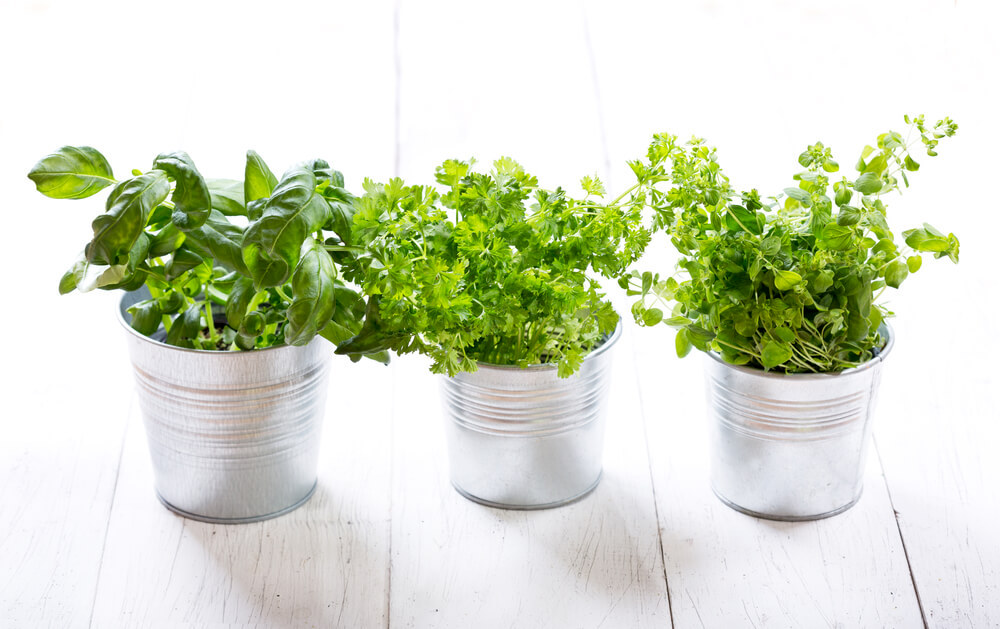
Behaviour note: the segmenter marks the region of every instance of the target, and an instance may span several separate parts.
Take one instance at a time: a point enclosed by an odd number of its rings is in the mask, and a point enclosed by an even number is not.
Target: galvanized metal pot
[[[303,347],[284,346],[261,350],[233,352],[181,349],[139,334],[129,326],[128,307],[149,296],[145,289],[123,295],[118,311],[125,330],[152,461],[157,494],[166,507],[188,518],[217,523],[244,523],[272,518],[288,512],[306,502],[315,490],[321,425],[324,413],[331,346],[320,338]]]
[[[709,354],[705,370],[711,438],[711,481],[714,492],[727,505],[746,514],[769,519],[789,521],[822,519],[848,510],[860,498],[872,420],[883,363],[893,347],[893,332],[887,324],[882,330],[886,343],[877,357],[855,368],[828,374],[779,374],[727,364],[718,355]]]
[[[579,372],[568,378],[558,378],[555,365],[540,365],[523,368],[480,363],[478,371],[441,379],[452,485],[466,498],[488,506],[511,509],[541,509],[560,506],[581,498],[597,487],[602,473],[602,453],[613,349],[621,335],[620,322],[614,333],[585,358]]]

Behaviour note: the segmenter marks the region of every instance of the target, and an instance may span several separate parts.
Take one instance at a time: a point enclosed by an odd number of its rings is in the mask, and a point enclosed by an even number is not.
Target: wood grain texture
[[[996,490],[1000,472],[1000,460],[994,455],[1000,448],[997,378],[989,364],[974,369],[967,344],[948,342],[939,335],[926,333],[937,325],[941,314],[908,303],[896,326],[899,341],[892,362],[887,364],[875,437],[928,626],[935,627],[1000,627],[1000,544],[995,523],[1000,519],[1000,497]],[[964,280],[940,287],[939,297],[946,301],[963,299],[977,290]],[[994,337],[985,336],[976,341],[983,356],[997,355],[1000,345]],[[993,297],[992,311],[999,305]]]
[[[391,627],[458,628],[471,626],[580,627],[670,627],[670,620],[635,381],[629,365],[629,348],[623,340],[616,360],[604,461],[604,477],[595,492],[580,501],[557,509],[531,512],[499,510],[480,506],[463,498],[450,486],[438,387],[423,361],[400,361],[396,367],[397,396],[409,405],[395,418],[392,545]]]
[[[151,467],[139,415],[134,412],[123,457],[120,481],[112,514],[93,618],[94,627],[154,627],[179,623],[195,626],[306,627],[377,627],[385,625],[388,566],[389,452],[392,387],[390,370],[370,362],[353,366],[341,357],[335,365],[320,457],[319,486],[313,498],[297,511],[273,520],[248,525],[213,525],[180,518],[161,507],[153,493]],[[362,398],[353,394],[362,389],[385,394]]]
[[[141,5],[120,0],[91,3],[14,0],[0,7],[0,186],[4,191],[4,234],[23,234],[0,248],[0,282],[17,288],[27,308],[0,308],[0,329],[5,330],[0,449],[0,627],[244,626],[441,627],[670,627],[719,626],[999,627],[1000,432],[997,411],[995,236],[1000,228],[988,184],[993,147],[1000,145],[998,5],[987,0],[806,3],[781,0],[750,4],[729,0],[681,3],[526,1],[484,6],[454,1],[236,3]],[[956,117],[962,129],[913,179],[914,189],[890,203],[894,223],[907,227],[925,220],[963,238],[961,266],[929,260],[892,301],[899,341],[884,374],[871,460],[863,500],[848,513],[819,523],[781,524],[755,520],[725,508],[708,489],[702,374],[696,356],[677,362],[668,330],[627,329],[617,355],[603,481],[596,493],[574,505],[538,514],[492,510],[463,500],[449,485],[437,385],[421,360],[404,356],[393,368],[337,363],[324,439],[320,491],[303,509],[272,522],[225,528],[182,520],[163,509],[153,495],[144,435],[134,409],[129,420],[131,377],[110,294],[58,297],[54,284],[87,238],[101,201],[46,202],[23,176],[37,158],[63,143],[94,144],[123,174],[165,149],[185,148],[207,174],[240,177],[245,148],[258,150],[277,172],[306,157],[326,157],[357,191],[362,176],[431,183],[434,166],[445,158],[517,158],[547,186],[575,190],[578,177],[598,171],[612,193],[628,186],[626,159],[642,154],[652,131],[699,134],[715,145],[736,186],[785,187],[803,145],[823,138],[847,170],[859,148],[910,110]],[[643,268],[672,269],[669,243],[657,240]],[[332,401],[341,389],[351,394],[336,412]],[[37,255],[42,238],[52,254]]]
[[[672,348],[672,332],[646,330],[636,355],[664,548],[666,571],[675,622],[678,627],[781,626],[866,627],[870,626],[919,627],[921,620],[905,557],[877,460],[873,455],[868,462],[864,495],[857,505],[842,515],[816,522],[784,523],[751,518],[728,508],[711,492],[708,475],[708,430],[704,407],[701,356],[691,356],[682,361],[663,359]]]

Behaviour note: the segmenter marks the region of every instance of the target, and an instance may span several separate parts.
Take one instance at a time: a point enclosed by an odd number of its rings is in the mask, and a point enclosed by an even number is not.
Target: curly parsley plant
[[[450,374],[477,370],[477,362],[524,367],[544,363],[556,364],[560,378],[576,372],[587,353],[614,331],[619,319],[601,288],[599,277],[618,278],[641,254],[649,240],[649,231],[640,225],[646,185],[637,185],[611,202],[604,202],[605,190],[598,179],[586,176],[581,183],[586,195],[576,200],[562,189],[546,190],[515,161],[502,157],[487,174],[474,171],[471,162],[447,160],[435,171],[441,191],[429,186],[408,186],[398,178],[381,185],[367,180],[353,219],[353,243],[360,248],[353,277],[368,298],[365,324],[360,334],[337,348],[340,353],[365,353],[391,349],[399,353],[419,352],[433,358],[433,372]]]

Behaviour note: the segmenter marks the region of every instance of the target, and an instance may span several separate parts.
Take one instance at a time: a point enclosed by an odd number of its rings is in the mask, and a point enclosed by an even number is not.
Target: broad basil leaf
[[[302,243],[330,220],[331,209],[326,200],[315,192],[315,176],[311,170],[298,166],[288,171],[275,189],[265,205],[262,216],[248,227],[244,236],[243,259],[258,288],[277,286],[287,281],[298,264]]]
[[[292,299],[287,311],[288,322],[285,331],[285,341],[291,345],[306,345],[331,319],[335,306],[334,292],[336,272],[332,259],[320,243],[313,241],[303,246],[303,253],[291,279]]]
[[[175,182],[175,189],[171,199],[175,205],[172,220],[179,228],[186,231],[201,226],[207,219],[212,207],[212,200],[207,184],[186,152],[161,153],[153,162],[153,168],[166,172]]]
[[[51,198],[70,199],[80,199],[88,197],[115,183],[111,167],[104,156],[94,148],[85,146],[79,147],[65,146],[41,160],[31,169],[28,176],[35,184],[38,191]]]
[[[246,277],[240,276],[236,280],[231,288],[225,308],[225,312],[228,325],[236,329],[240,328],[249,307],[256,293],[251,280]]]
[[[245,168],[244,191],[244,203],[249,204],[254,201],[270,197],[278,182],[276,178],[264,161],[255,151],[249,150],[247,154],[247,159]]]
[[[239,227],[229,222],[221,212],[213,210],[208,220],[201,226],[187,232],[186,245],[203,256],[214,260],[216,264],[245,276],[249,276],[249,271],[244,263],[242,250],[243,230]]]
[[[146,336],[152,335],[159,327],[161,323],[163,314],[157,301],[156,300],[148,299],[135,304],[128,309],[131,316],[131,327],[140,333]]]
[[[165,342],[170,345],[189,348],[193,347],[192,339],[196,338],[202,329],[201,319],[202,311],[201,303],[196,303],[190,307],[182,314],[174,319],[171,324],[166,336]]]
[[[80,256],[61,278],[59,284],[59,290],[60,294],[68,294],[77,288],[80,283],[86,276],[89,264],[82,253]]]
[[[246,211],[244,200],[244,184],[240,181],[228,179],[205,179],[210,194],[211,202],[211,208],[227,216],[246,216]]]
[[[93,240],[86,246],[86,257],[89,262],[98,264],[111,265],[118,263],[120,257],[128,253],[143,231],[151,211],[163,201],[169,192],[169,182],[164,171],[155,170],[119,183],[112,191],[107,200],[106,213],[97,217],[92,224],[94,235]]]

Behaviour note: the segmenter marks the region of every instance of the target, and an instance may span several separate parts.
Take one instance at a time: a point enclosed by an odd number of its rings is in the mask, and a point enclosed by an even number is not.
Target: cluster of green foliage
[[[59,292],[147,288],[151,297],[130,308],[132,328],[150,337],[162,329],[162,340],[171,345],[199,349],[255,349],[284,344],[305,345],[318,334],[338,343],[360,331],[365,306],[361,295],[344,284],[337,269],[349,258],[353,197],[344,189],[343,176],[320,159],[295,165],[278,180],[257,153],[248,151],[244,181],[204,178],[185,152],[160,154],[147,172],[134,170],[129,178],[117,181],[106,158],[94,148],[66,146],[40,160],[28,174],[41,193],[56,199],[83,199],[111,186],[105,212],[93,219],[93,238],[59,284]],[[322,230],[334,233],[326,239]]]
[[[652,185],[648,204],[654,211],[654,228],[666,230],[681,257],[677,265],[680,279],[633,271],[619,283],[639,298],[632,310],[637,322],[650,326],[662,321],[677,330],[677,355],[684,356],[693,348],[718,352],[729,363],[787,372],[832,372],[856,366],[872,358],[885,343],[878,329],[889,312],[875,301],[887,287],[898,289],[907,276],[920,270],[924,252],[958,262],[959,242],[953,234],[946,235],[928,224],[902,232],[904,244],[898,243],[887,221],[885,195],[909,185],[908,174],[920,169],[910,150],[920,142],[929,156],[935,156],[939,139],[954,135],[958,126],[947,117],[931,125],[921,116],[907,118],[909,136],[892,131],[878,135],[875,146],[866,146],[856,164],[857,177],[835,177],[840,168],[827,147],[817,141],[797,157],[804,170],[793,176],[796,185],[763,200],[755,189],[737,194],[717,162],[716,151],[697,138],[683,144],[670,134],[655,135],[645,159],[630,164],[640,181]],[[671,316],[665,318],[657,303],[670,305]]]
[[[554,362],[561,378],[576,372],[586,354],[614,330],[619,320],[601,288],[599,277],[618,278],[642,254],[650,234],[641,224],[646,186],[638,184],[611,202],[602,202],[606,190],[598,179],[586,176],[581,182],[586,196],[575,200],[562,189],[546,190],[514,160],[502,157],[488,174],[473,171],[471,162],[447,160],[436,170],[436,179],[444,191],[428,186],[407,186],[398,178],[381,185],[367,180],[354,217],[353,234],[358,266],[348,278],[360,285],[369,299],[363,332],[338,348],[341,353],[393,350],[399,353],[420,352],[433,358],[433,371],[453,375],[461,371],[475,371],[477,362],[523,366]]]

